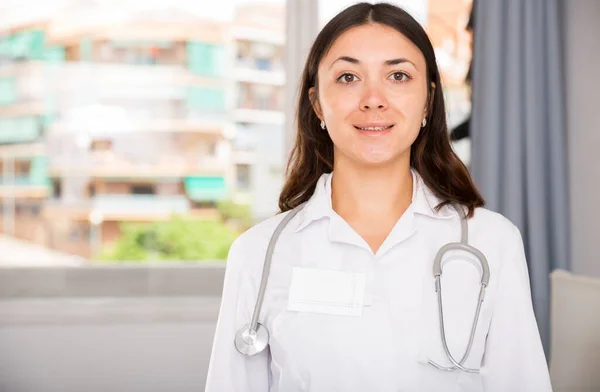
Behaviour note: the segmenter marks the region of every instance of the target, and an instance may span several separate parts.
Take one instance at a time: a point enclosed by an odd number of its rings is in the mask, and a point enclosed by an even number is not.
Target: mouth
[[[355,129],[359,131],[364,134],[369,135],[375,136],[382,135],[389,132],[395,124],[359,124],[357,125],[353,125]]]

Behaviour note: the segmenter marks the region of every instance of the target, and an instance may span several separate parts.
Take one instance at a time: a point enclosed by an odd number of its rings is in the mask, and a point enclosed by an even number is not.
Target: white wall
[[[600,97],[600,0],[563,0],[564,43],[567,104],[567,120],[570,186],[571,242],[571,260],[574,273],[595,276],[600,276],[600,122],[598,104]]]

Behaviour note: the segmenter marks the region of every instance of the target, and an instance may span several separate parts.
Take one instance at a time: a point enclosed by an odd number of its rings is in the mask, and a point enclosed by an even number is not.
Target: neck
[[[339,216],[353,220],[372,219],[399,218],[409,206],[412,200],[413,184],[409,163],[391,165],[373,168],[358,167],[344,162],[344,164],[334,165],[334,174],[332,180],[332,207]]]

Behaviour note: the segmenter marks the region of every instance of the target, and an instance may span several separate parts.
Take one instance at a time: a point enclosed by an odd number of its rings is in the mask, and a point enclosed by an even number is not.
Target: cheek
[[[322,95],[321,104],[324,116],[331,122],[337,122],[342,121],[351,113],[359,110],[358,98],[354,97],[358,94],[352,94],[352,92],[346,91],[328,91]]]
[[[425,108],[426,100],[424,93],[405,91],[392,94],[390,94],[388,101],[389,108],[401,114],[406,121],[412,122],[416,120],[421,121],[423,117]]]

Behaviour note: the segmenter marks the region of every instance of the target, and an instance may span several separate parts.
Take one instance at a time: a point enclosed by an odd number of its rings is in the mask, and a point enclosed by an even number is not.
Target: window
[[[132,185],[131,188],[131,193],[135,195],[154,195],[155,193],[155,189],[153,185],[148,184],[144,184],[144,185],[139,184],[137,185]]]
[[[254,105],[254,109],[267,110],[275,110],[274,105],[273,98],[275,93],[275,89],[273,86],[265,85],[257,85],[259,84],[253,86],[253,91],[255,100]]]
[[[271,70],[272,68],[272,63],[270,58],[257,58],[256,61],[256,65],[257,69],[262,70]]]
[[[212,141],[208,143],[208,153],[211,157],[215,157],[217,154],[218,141]]]
[[[217,205],[215,201],[203,201],[199,202],[193,202],[193,207],[199,209],[212,209],[217,207]]]
[[[15,161],[15,175],[18,176],[25,176],[29,175],[31,168],[31,161]]]
[[[277,192],[276,187],[262,184],[263,177],[280,177],[282,173],[263,167],[260,189],[256,190],[259,178],[254,176],[255,162],[263,158],[278,165],[284,132],[282,98],[285,75],[282,63],[286,45],[285,14],[286,0],[226,0],[207,7],[202,1],[161,1],[129,2],[125,8],[109,5],[116,2],[83,1],[75,6],[65,5],[65,15],[85,15],[84,24],[92,27],[112,26],[109,32],[94,27],[73,36],[66,31],[80,26],[64,26],[55,32],[44,24],[36,25],[37,33],[20,34],[16,39],[8,31],[0,39],[0,59],[5,58],[13,71],[0,74],[0,105],[40,97],[41,113],[24,113],[0,119],[0,144],[28,144],[22,149],[40,151],[41,161],[14,165],[20,181],[47,187],[48,200],[40,215],[52,216],[51,226],[62,226],[64,230],[44,229],[44,244],[53,249],[90,258],[90,248],[95,257],[112,250],[112,241],[127,240],[125,232],[96,227],[90,238],[67,228],[81,221],[89,222],[91,212],[102,210],[103,220],[119,227],[121,223],[137,221],[162,225],[166,215],[178,214],[195,219],[199,217],[189,211],[191,206],[215,211],[202,211],[201,218],[217,216],[216,203],[235,199],[239,188],[243,203],[253,203]],[[135,251],[113,257],[139,257],[153,259],[156,254]],[[215,233],[215,242],[228,241],[239,232],[232,225],[232,235]],[[222,249],[215,250],[192,257],[223,258]],[[28,18],[28,8],[14,3],[15,14]],[[152,205],[142,213],[137,211],[139,201]],[[243,135],[236,135],[237,126],[249,128]],[[11,31],[33,30],[32,27],[15,26]],[[127,18],[119,18],[119,10],[126,11]],[[165,257],[180,257],[174,253]],[[257,113],[261,109],[270,113]]]
[[[82,229],[78,224],[77,226],[72,227],[69,234],[70,234],[70,240],[73,242],[77,243],[82,241],[86,239]]]
[[[219,68],[225,51],[224,50],[224,46],[198,42],[189,42],[187,45],[187,60],[190,71],[195,74],[204,76],[213,77],[221,76],[220,75],[221,70]]]
[[[113,143],[112,140],[106,140],[93,140],[90,146],[91,151],[98,152],[102,152],[111,151]]]
[[[36,116],[26,116],[24,117],[11,117],[0,119],[0,143],[13,143],[30,142],[35,141],[41,137],[41,128],[40,119]]]
[[[53,179],[52,182],[52,189],[53,197],[58,199],[59,198],[61,197],[62,191],[62,187],[61,180],[57,179]]]
[[[37,217],[40,215],[41,207],[38,205],[32,205],[30,208],[30,213],[32,217]]]
[[[251,185],[251,166],[247,164],[237,164],[236,167],[236,173],[237,185],[238,189],[245,190],[250,189]]]
[[[8,104],[16,102],[17,98],[17,91],[16,80],[13,78],[0,78],[0,105]]]
[[[187,101],[189,108],[193,109],[218,110],[223,110],[225,107],[225,91],[222,89],[198,88],[193,87],[188,90],[188,94]]]
[[[179,55],[181,44],[177,42],[163,41],[105,41],[98,45],[99,49],[96,55],[97,60],[102,62],[119,63],[125,63],[142,65],[175,64],[183,64],[183,57]]]

